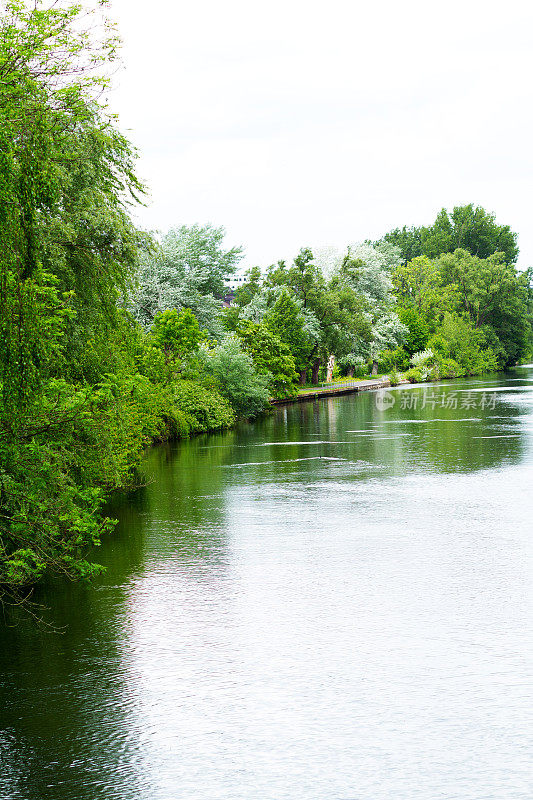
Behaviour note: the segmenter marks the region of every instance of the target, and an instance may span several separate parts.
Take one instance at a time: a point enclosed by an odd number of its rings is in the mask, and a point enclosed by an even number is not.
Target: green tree
[[[246,274],[247,280],[242,286],[238,287],[235,293],[234,302],[238,307],[243,307],[249,304],[252,300],[261,290],[261,269],[256,266],[248,270]]]
[[[432,226],[426,227],[398,228],[386,234],[381,240],[399,246],[403,263],[423,255],[433,259],[444,253],[452,253],[458,248],[463,249],[480,258],[484,259],[497,252],[503,253],[505,262],[511,264],[516,262],[518,255],[517,236],[508,225],[498,225],[495,216],[479,206],[469,205],[454,207],[452,212],[442,208]]]
[[[400,321],[407,327],[408,331],[405,338],[404,345],[407,352],[411,355],[425,349],[427,345],[430,333],[428,324],[424,316],[414,308],[404,307],[399,307],[398,314]]]
[[[141,418],[136,397],[147,385],[104,374],[131,357],[122,340],[132,327],[116,303],[132,282],[137,234],[128,218],[128,202],[142,190],[133,173],[134,149],[113,127],[109,113],[98,99],[107,82],[101,71],[115,56],[116,36],[97,37],[79,7],[7,2],[0,28],[0,591],[24,586],[47,571],[74,576],[87,576],[100,569],[86,560],[86,550],[110,525],[98,514],[107,490],[127,482],[145,443],[150,417]],[[99,352],[90,376],[82,368],[88,352]],[[74,375],[94,381],[95,385],[67,383]]]
[[[394,270],[392,275],[394,288],[397,296],[403,305],[410,306],[416,309],[420,313],[430,316],[434,316],[434,309],[441,304],[443,291],[441,274],[437,264],[426,256],[419,256],[405,263],[401,262]]]
[[[457,311],[468,316],[476,329],[488,325],[493,328],[506,354],[503,367],[514,363],[526,354],[528,335],[530,327],[528,308],[529,287],[527,277],[517,272],[514,266],[505,262],[503,254],[497,253],[485,259],[480,259],[464,250],[458,249],[452,254],[445,254],[438,261],[445,283],[453,285],[457,299]]]
[[[237,331],[244,348],[252,357],[257,372],[269,376],[269,387],[274,397],[280,398],[293,396],[297,391],[298,377],[295,367],[295,362],[288,346],[281,341],[277,336],[273,334],[265,324],[248,321],[244,321]]]
[[[267,310],[264,320],[265,325],[269,331],[279,338],[288,348],[294,360],[296,369],[299,373],[305,375],[309,366],[309,354],[318,336],[310,334],[300,304],[288,289],[284,288],[279,295],[271,308]]]
[[[198,350],[200,343],[206,339],[205,334],[200,328],[197,319],[189,309],[184,309],[178,313],[175,308],[158,313],[155,318],[150,333],[150,338],[164,353],[167,358],[174,357],[182,359]]]

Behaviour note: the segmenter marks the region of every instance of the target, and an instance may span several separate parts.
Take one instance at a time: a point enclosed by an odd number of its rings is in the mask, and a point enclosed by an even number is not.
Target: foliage
[[[454,359],[446,358],[442,358],[438,360],[439,374],[441,378],[455,378],[464,376],[466,372],[465,368],[458,364]]]
[[[260,292],[261,286],[261,271],[259,267],[254,267],[246,272],[247,281],[242,286],[238,287],[235,293],[234,303],[239,307],[243,307],[249,304],[256,295]]]
[[[268,386],[271,375],[256,374],[252,357],[242,349],[239,341],[235,335],[226,335],[220,345],[210,349],[206,347],[202,352],[206,373],[211,376],[220,392],[229,402],[238,416],[253,417],[266,408],[269,398]]]
[[[405,350],[411,355],[420,350],[425,348],[429,337],[429,327],[424,316],[413,308],[407,308],[403,307],[398,309],[399,318],[408,330],[404,343]]]
[[[428,363],[433,359],[434,355],[433,350],[430,348],[426,349],[426,350],[415,353],[411,358],[410,363],[416,367],[420,367],[424,364]]]
[[[349,246],[335,274],[366,300],[367,306],[373,309],[377,306],[391,303],[393,286],[391,278],[391,270],[399,257],[399,250],[386,244],[374,247],[369,242]]]
[[[173,384],[171,389],[173,402],[175,406],[184,417],[189,427],[189,432],[196,433],[230,427],[235,421],[235,415],[231,406],[214,388],[210,389],[199,383],[193,381],[181,380]]]
[[[311,331],[303,312],[301,305],[288,289],[284,288],[279,295],[271,308],[267,310],[264,319],[264,326],[283,343],[287,346],[293,358],[296,370],[300,372],[307,368],[309,353],[317,339],[317,331]]]
[[[408,368],[409,364],[409,353],[402,347],[397,347],[399,348],[384,350],[380,355],[378,364],[380,373],[390,373],[391,371],[404,370]]]
[[[438,214],[434,224],[428,227],[398,228],[385,235],[381,241],[397,246],[400,250],[402,261],[407,263],[420,256],[426,256],[431,259],[439,256],[444,253],[453,253],[456,249],[461,248],[482,259],[487,258],[497,252],[503,253],[505,262],[510,265],[516,262],[518,255],[517,236],[508,225],[503,226],[496,223],[494,216],[481,207],[470,204],[456,207],[450,213],[443,208]]]
[[[278,398],[291,397],[297,393],[297,386],[298,376],[296,372],[294,359],[288,347],[262,323],[254,323],[250,321],[244,321],[239,328],[238,334],[244,348],[252,357],[255,368],[258,373],[269,376],[269,388],[273,397]]]
[[[370,358],[376,362],[383,350],[400,345],[404,342],[409,330],[401,321],[396,313],[383,311],[375,320],[372,329],[372,338],[368,350]]]
[[[145,443],[155,437],[163,438],[164,429],[159,398],[154,396],[147,380],[141,377],[124,380],[109,374],[99,385],[82,389],[61,380],[51,381],[25,418],[17,420],[16,434],[4,426],[0,436],[0,539],[1,543],[0,584],[5,590],[25,586],[47,572],[54,572],[73,577],[87,577],[98,572],[100,568],[86,559],[88,545],[99,544],[101,534],[113,527],[111,522],[101,518],[98,513],[109,490],[130,483],[134,477],[134,469]]]
[[[143,190],[133,174],[134,149],[114,127],[97,94],[108,83],[99,68],[114,58],[117,43],[111,28],[96,44],[78,6],[41,8],[41,4],[8,3],[0,24],[0,381],[0,584],[7,589],[19,587],[50,570],[83,577],[96,571],[84,558],[84,549],[110,525],[97,514],[106,491],[128,481],[144,441],[145,428],[151,427],[151,419],[140,420],[130,385],[127,390],[104,374],[130,358],[127,348],[114,350],[129,328],[116,303],[131,285],[138,235],[128,218],[127,204]],[[66,378],[92,379],[94,386],[72,385]]]
[[[265,321],[267,325],[276,325],[276,331],[282,340],[287,342],[291,348],[302,383],[310,370],[312,383],[317,382],[320,369],[332,354],[341,359],[350,353],[356,353],[371,340],[371,317],[368,312],[369,303],[362,289],[355,287],[354,282],[361,271],[367,278],[366,266],[359,261],[357,269],[351,270],[347,258],[327,282],[314,260],[312,252],[304,247],[296,257],[292,266],[288,269],[282,261],[271,269],[267,278],[267,286],[282,288],[282,294],[277,296],[276,304],[287,307],[265,311]],[[289,323],[292,327],[291,344],[286,337]],[[277,316],[276,322],[272,321],[272,316]],[[301,330],[296,332],[295,325]]]
[[[197,351],[201,342],[205,340],[205,335],[200,329],[197,319],[189,309],[183,309],[179,314],[175,308],[158,313],[155,318],[150,333],[150,340],[163,351],[167,360],[171,357],[184,358]]]
[[[401,377],[399,373],[394,369],[390,371],[388,375],[391,387],[392,386],[396,386],[400,383]]]
[[[361,377],[368,372],[365,360],[362,356],[355,353],[349,353],[339,359],[338,363],[341,369],[350,377]]]
[[[132,302],[132,314],[146,329],[151,325],[157,313],[169,309],[181,310],[187,308],[193,312],[202,328],[208,331],[210,335],[219,338],[222,334],[219,297],[223,294],[225,279],[234,272],[242,254],[241,248],[224,249],[223,244],[225,233],[224,228],[216,228],[210,225],[173,228],[163,238],[160,244],[141,253],[137,273],[138,287]]]
[[[431,348],[415,353],[411,358],[410,362],[420,375],[424,381],[427,380],[438,379],[439,375],[437,361],[435,357],[435,354]]]
[[[308,248],[301,249],[290,266],[279,260],[263,279],[258,268],[251,269],[233,307],[222,314],[220,298],[242,255],[241,249],[224,247],[224,229],[209,225],[174,228],[159,240],[137,230],[130,220],[130,207],[145,191],[134,174],[136,151],[117,129],[101,97],[108,83],[105,72],[116,56],[117,40],[112,26],[94,34],[93,18],[76,5],[53,3],[49,7],[10,0],[0,23],[0,590],[11,594],[50,574],[89,578],[100,570],[88,552],[114,524],[102,515],[103,503],[113,489],[136,484],[136,468],[148,443],[226,427],[265,409],[270,397],[294,394],[298,375],[316,382],[332,354],[341,369],[362,375],[367,367],[387,369],[393,382],[413,355],[415,366],[406,373],[410,381],[478,374],[515,363],[531,351],[533,300],[531,273],[518,273],[513,266],[518,252],[515,234],[481,209],[467,206],[440,213],[433,227],[392,231],[381,242],[350,245],[345,251],[322,253],[321,266]]]
[[[440,365],[449,360],[457,364],[462,374],[473,375],[494,371],[498,368],[498,360],[495,352],[487,343],[485,334],[480,330],[476,330],[468,319],[447,313],[441,326],[430,341],[431,348],[440,358]],[[446,368],[455,369],[454,364],[448,364]]]
[[[396,295],[401,308],[411,312],[411,319],[423,318],[424,324],[434,326],[445,311],[452,309],[455,298],[454,286],[447,285],[437,262],[431,260],[425,256],[419,256],[410,261],[399,263],[394,269],[392,275]],[[398,311],[401,319],[402,312]]]
[[[476,329],[488,325],[492,327],[503,349],[502,366],[507,366],[517,362],[527,351],[528,332],[530,328],[528,309],[528,295],[530,290],[525,276],[518,273],[513,266],[504,262],[502,254],[497,253],[485,259],[481,259],[471,255],[467,251],[458,249],[452,254],[443,255],[438,261],[445,282],[454,285],[457,299],[455,310],[467,316]]]
[[[417,367],[413,367],[404,373],[404,377],[411,383],[418,383],[422,382],[426,380],[427,375],[425,376],[421,369]]]

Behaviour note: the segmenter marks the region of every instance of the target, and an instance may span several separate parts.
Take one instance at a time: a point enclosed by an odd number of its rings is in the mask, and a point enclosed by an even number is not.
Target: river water
[[[229,431],[150,451],[145,461],[146,487],[114,503],[119,526],[97,553],[108,571],[90,587],[68,586],[43,593],[44,620],[61,633],[8,614],[0,631],[0,800],[433,800],[531,800],[528,778],[528,618],[530,594],[529,538],[533,527],[533,368],[519,368],[507,375],[355,395],[282,407],[267,418]]]

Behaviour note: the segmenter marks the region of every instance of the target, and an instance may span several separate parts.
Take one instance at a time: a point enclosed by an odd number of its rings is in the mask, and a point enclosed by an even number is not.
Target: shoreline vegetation
[[[264,270],[250,264],[236,293],[228,295],[228,281],[243,264],[243,249],[224,247],[225,229],[207,224],[175,227],[161,237],[134,227],[131,208],[143,200],[145,189],[135,175],[136,149],[119,131],[104,99],[118,44],[115,29],[66,2],[48,7],[11,0],[0,24],[0,598],[18,603],[43,578],[89,579],[101,572],[95,548],[114,525],[101,511],[113,491],[137,485],[137,470],[147,445],[231,427],[238,419],[254,418],[274,403],[295,399],[322,382],[381,380],[418,382],[490,373],[517,364],[533,354],[531,271],[517,270],[517,235],[490,213],[473,204],[441,211],[430,227],[396,228],[378,240],[348,244],[342,250],[302,248],[291,264],[281,260]]]

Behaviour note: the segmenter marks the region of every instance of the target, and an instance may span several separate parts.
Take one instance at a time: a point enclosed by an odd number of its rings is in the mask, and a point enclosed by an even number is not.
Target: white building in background
[[[240,287],[247,282],[247,276],[243,273],[239,273],[229,277],[225,277],[225,285],[228,290],[234,291]]]

